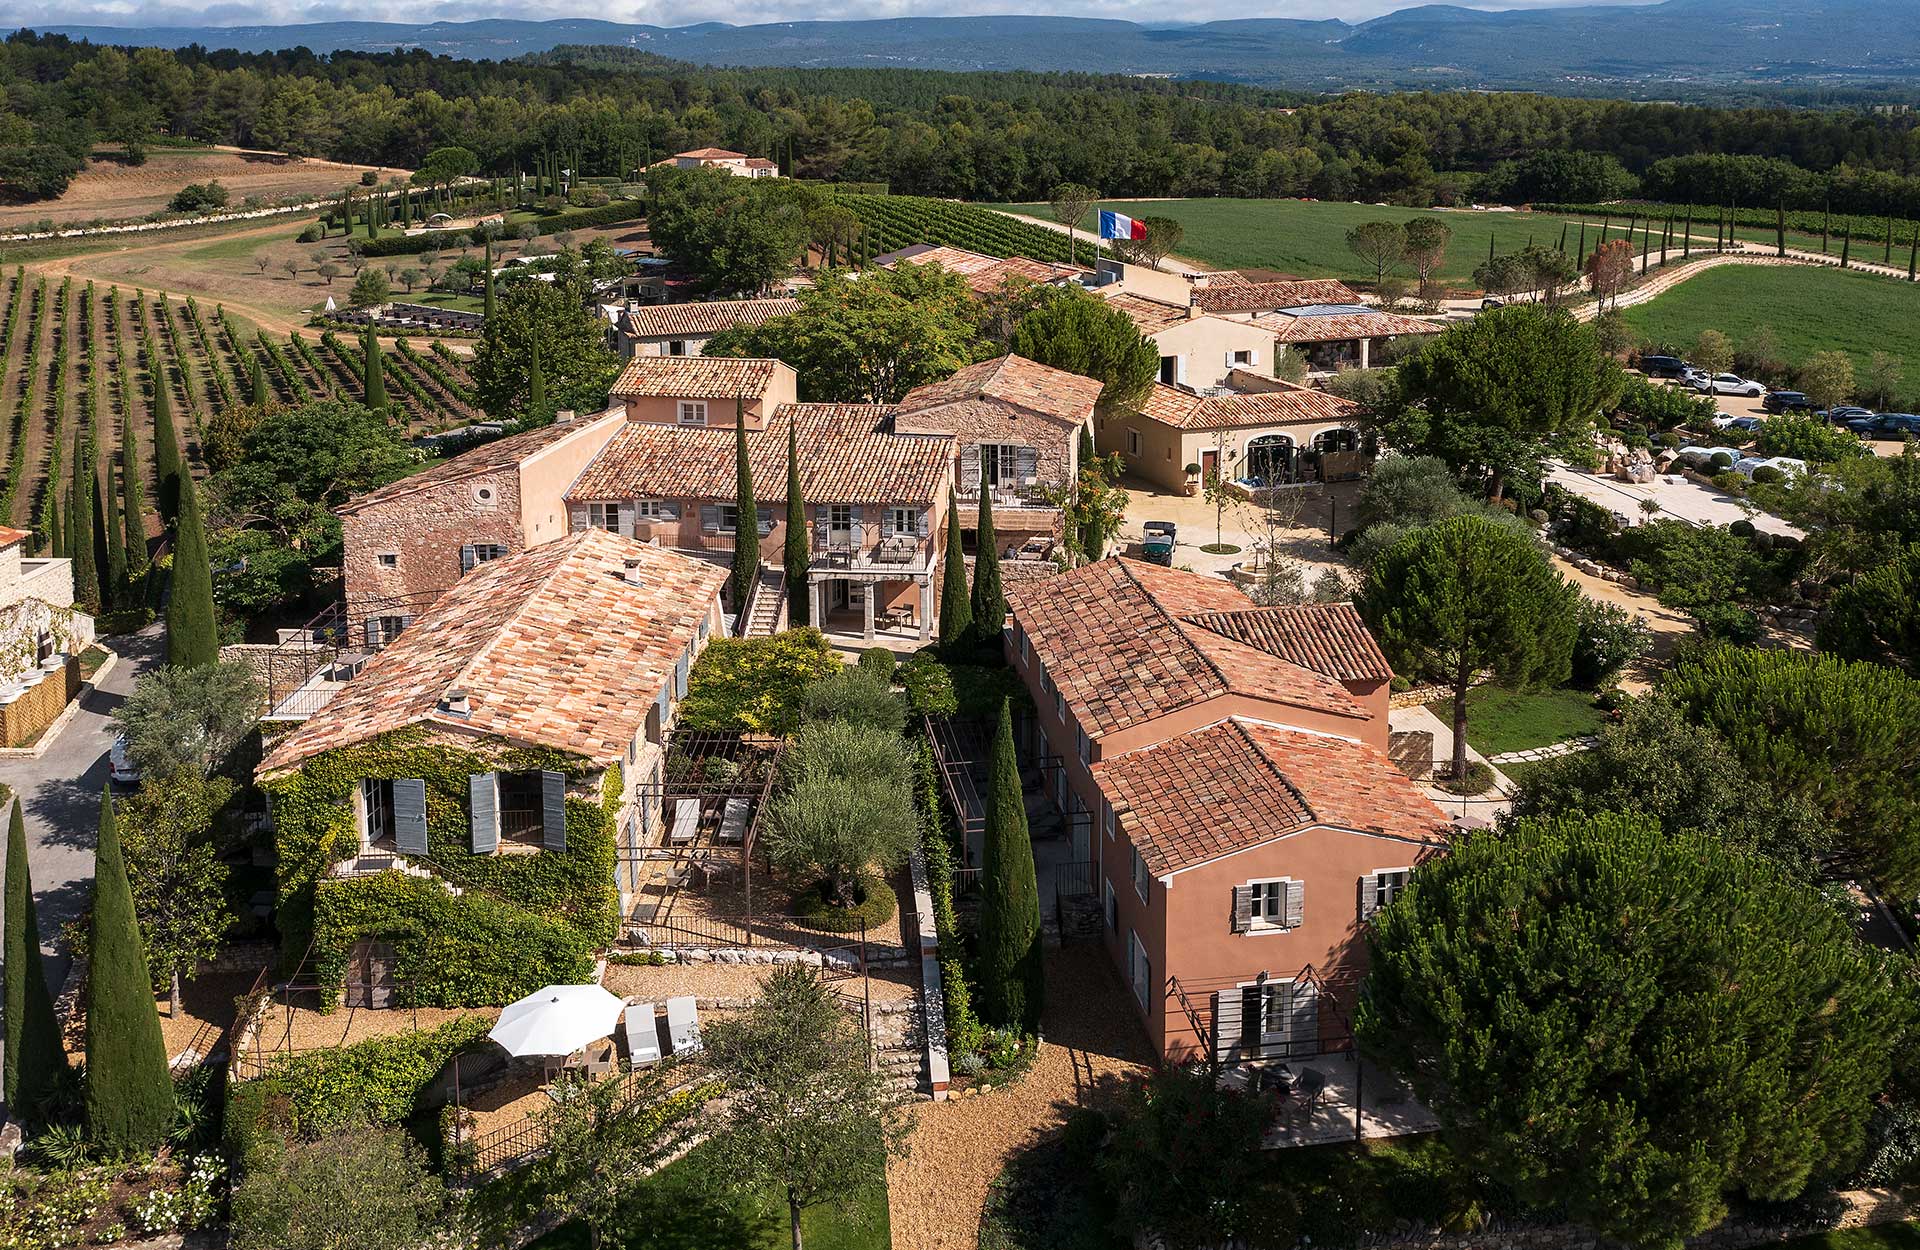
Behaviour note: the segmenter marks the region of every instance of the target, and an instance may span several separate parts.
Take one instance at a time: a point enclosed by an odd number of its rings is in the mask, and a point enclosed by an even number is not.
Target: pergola
[[[728,731],[677,729],[670,732],[659,782],[645,781],[639,787],[641,807],[649,811],[656,800],[662,815],[659,840],[629,849],[629,861],[635,868],[636,887],[649,868],[662,867],[668,892],[684,887],[697,875],[708,881],[738,870],[746,903],[744,922],[750,933],[753,920],[753,856],[761,817],[774,783],[785,742],[779,736]],[[655,916],[636,910],[634,921],[653,923]]]

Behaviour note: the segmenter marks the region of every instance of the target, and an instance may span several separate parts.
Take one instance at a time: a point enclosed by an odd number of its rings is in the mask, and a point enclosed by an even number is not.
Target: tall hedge
[[[197,490],[190,474],[183,473],[180,480],[179,507],[172,561],[171,595],[166,616],[169,665],[188,668],[209,666],[218,662],[219,644],[207,540],[197,500]]]
[[[987,1023],[1029,1034],[1038,1032],[1044,1001],[1044,966],[1036,874],[1008,703],[1003,699],[991,755],[985,824],[979,940],[980,1015]]]
[[[164,1142],[174,1114],[173,1088],[149,968],[135,912],[109,791],[103,789],[96,856],[87,1006],[88,1035],[86,1103],[89,1140],[103,1153],[110,1155],[150,1152]]]
[[[67,1065],[51,994],[46,981],[20,801],[16,798],[12,804],[6,850],[4,898],[4,1100],[16,1118],[33,1118],[53,1094]]]
[[[783,568],[787,579],[790,627],[811,625],[811,599],[809,581],[810,556],[809,531],[806,524],[797,446],[797,424],[790,420],[788,424],[788,444],[786,528]]]

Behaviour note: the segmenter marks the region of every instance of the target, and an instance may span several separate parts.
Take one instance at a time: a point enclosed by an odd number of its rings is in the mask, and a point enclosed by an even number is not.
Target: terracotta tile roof
[[[1288,384],[1287,389],[1271,392],[1213,396],[1202,396],[1157,382],[1139,409],[1149,419],[1176,429],[1227,429],[1300,423],[1351,422],[1359,420],[1360,406],[1320,390]]]
[[[1069,425],[1081,424],[1090,416],[1103,386],[1100,382],[1011,354],[965,367],[947,379],[923,385],[907,393],[898,408],[901,414],[917,414],[950,404],[976,399],[996,399]]]
[[[905,249],[875,260],[875,265],[890,268],[900,263],[935,264],[963,279],[974,292],[984,294],[997,290],[1010,276],[1045,284],[1084,271],[1080,267],[1043,262],[1020,256],[998,258],[949,245],[935,245]]]
[[[1189,320],[1188,309],[1184,306],[1121,290],[1105,295],[1106,302],[1127,316],[1143,336],[1150,337],[1164,330]]]
[[[622,757],[728,575],[724,567],[597,530],[587,530],[481,566],[449,589],[317,714],[277,742],[260,765],[261,776],[283,773],[320,753],[412,725],[426,724],[565,750],[604,764]],[[464,717],[445,710],[443,701],[453,689],[467,691],[471,709]],[[627,559],[640,560],[641,585],[622,579]]]
[[[1441,846],[1446,840],[1446,822],[1440,811],[1378,749],[1350,740],[1291,730],[1257,721],[1235,718],[1094,764],[1091,771],[1120,812],[1120,824],[1155,876],[1171,874],[1309,827],[1328,826]]]
[[[1194,623],[1200,617],[1258,611],[1244,593],[1224,580],[1116,556],[1039,582],[1007,587],[1010,607],[1036,655],[1083,727],[1093,736],[1124,729],[1230,692],[1332,715],[1363,720],[1369,715],[1334,677],[1226,632]]]
[[[1394,673],[1352,604],[1340,603],[1256,608],[1236,612],[1195,614],[1185,619],[1192,623],[1340,681],[1390,680]]]
[[[744,162],[745,168],[758,169],[778,169],[777,163],[767,158],[751,157]]]
[[[757,399],[763,397],[780,362],[770,359],[692,356],[681,357],[635,356],[626,366],[609,392],[613,398],[642,397],[736,398]]]
[[[764,431],[748,431],[749,461],[759,503],[785,502],[787,424],[796,423],[805,503],[933,504],[945,489],[955,454],[952,436],[894,434],[891,427],[892,407],[879,405],[794,404],[778,406]],[[568,501],[634,499],[710,499],[732,501],[736,490],[736,442],[733,428],[709,429],[628,422],[567,492]]]
[[[31,531],[22,530],[0,524],[0,550],[22,542],[31,536]]]
[[[1367,312],[1296,316],[1283,312],[1266,313],[1253,319],[1254,324],[1273,331],[1277,342],[1282,344],[1324,342],[1413,334],[1438,334],[1445,328],[1429,321],[1372,310]]]
[[[550,425],[501,438],[450,458],[441,464],[356,497],[335,510],[340,515],[346,515],[436,486],[456,482],[515,467],[535,454],[598,421],[612,422],[623,419],[619,413],[608,413]]]
[[[1353,290],[1337,280],[1308,280],[1254,283],[1242,279],[1225,283],[1214,282],[1195,288],[1194,297],[1199,307],[1208,312],[1245,312],[1324,304],[1359,304],[1361,299]]]
[[[674,154],[676,159],[701,159],[705,160],[726,159],[746,159],[745,154],[716,147],[705,147]]]
[[[797,299],[777,298],[773,299],[711,301],[638,307],[624,311],[621,318],[622,332],[638,338],[706,336],[739,326],[757,326],[774,317],[798,312],[800,305]]]

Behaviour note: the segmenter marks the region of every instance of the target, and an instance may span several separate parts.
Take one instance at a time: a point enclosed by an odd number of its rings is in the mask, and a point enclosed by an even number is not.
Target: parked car
[[[1148,521],[1143,524],[1144,537],[1141,547],[1142,559],[1171,568],[1176,540],[1176,524],[1169,521]]]
[[[1813,410],[1813,403],[1804,393],[1795,391],[1775,391],[1767,393],[1762,404],[1765,411],[1772,413],[1806,412]]]
[[[1869,418],[1874,415],[1871,409],[1855,406],[1839,406],[1817,414],[1823,420],[1836,425],[1845,426],[1853,420]]]
[[[1505,307],[1505,301],[1499,298],[1493,297],[1484,297],[1481,303],[1481,310],[1490,310],[1499,309]]]
[[[1766,388],[1762,383],[1742,378],[1733,373],[1720,373],[1687,383],[1701,392],[1724,395],[1740,395],[1756,398],[1766,395]]]
[[[1774,457],[1746,457],[1735,464],[1734,470],[1751,481],[1756,471],[1762,468],[1772,468],[1789,479],[1806,473],[1806,465],[1804,461],[1796,458],[1778,456]]]
[[[1648,377],[1677,379],[1684,377],[1691,367],[1679,357],[1659,355],[1643,355],[1639,361],[1640,370]]]
[[[127,741],[125,735],[117,735],[112,742],[109,753],[110,777],[113,782],[126,785],[138,784],[141,778],[140,771],[132,764],[127,751]]]
[[[1846,426],[1862,438],[1877,439],[1903,439],[1907,437],[1920,437],[1920,417],[1913,414],[1883,413],[1866,418],[1849,421]]]
[[[1716,455],[1724,454],[1727,458],[1729,468],[1743,458],[1744,454],[1739,448],[1724,446],[1689,446],[1679,449],[1676,455],[1679,461],[1693,468],[1698,472],[1709,475],[1717,471],[1711,464]]]
[[[1764,418],[1749,416],[1734,416],[1723,414],[1712,422],[1715,427],[1724,431],[1751,434],[1756,433],[1764,424]]]

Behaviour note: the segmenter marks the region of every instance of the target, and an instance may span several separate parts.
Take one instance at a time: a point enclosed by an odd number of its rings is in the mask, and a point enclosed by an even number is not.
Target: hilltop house
[[[279,856],[279,923],[289,957],[308,947],[323,991],[344,993],[351,1006],[501,1004],[547,983],[587,980],[594,952],[611,944],[644,847],[658,841],[664,744],[692,664],[721,623],[719,595],[724,568],[598,530],[587,530],[489,562],[444,592],[312,717],[269,744],[257,774],[273,805]]]
[[[1104,407],[1096,421],[1096,449],[1102,454],[1120,454],[1127,471],[1172,491],[1195,482],[1186,467],[1198,466],[1200,481],[1217,475],[1258,488],[1348,478],[1361,474],[1371,459],[1361,449],[1358,405],[1320,390],[1234,372],[1230,380],[1262,387],[1261,391],[1206,396],[1158,383],[1136,409]]]
[[[778,166],[774,161],[716,147],[705,147],[678,153],[646,168],[673,167],[683,169],[718,169],[735,176],[755,178],[780,176]]]
[[[1154,343],[1160,352],[1159,382],[1168,385],[1180,385],[1199,390],[1222,387],[1234,369],[1260,370],[1271,374],[1274,350],[1272,333],[1249,322],[1206,314],[1193,303],[1182,304],[1157,299],[1116,286],[1101,289],[1109,305],[1128,316],[1142,335]]]
[[[11,747],[32,743],[63,711],[80,690],[79,656],[95,640],[94,618],[76,608],[71,561],[64,558],[28,559],[23,552],[32,532],[0,525],[0,745]]]
[[[1074,859],[1090,866],[1098,887],[1105,945],[1123,974],[1157,1052],[1175,1060],[1211,1052],[1222,1060],[1314,1054],[1340,1046],[1364,963],[1363,926],[1406,885],[1414,865],[1445,848],[1442,813],[1387,760],[1389,666],[1349,604],[1256,608],[1240,591],[1219,579],[1113,557],[1051,579],[1011,586],[1007,655],[1034,699],[1027,735],[1071,831]]]
[[[742,412],[750,428],[760,428],[776,406],[797,401],[797,379],[793,368],[775,359],[691,356],[687,357],[637,355],[629,361],[610,390],[610,404],[624,409],[627,419],[694,428],[733,426],[736,411]]]
[[[793,298],[765,299],[723,300],[627,307],[619,312],[611,327],[609,347],[626,360],[636,356],[699,356],[712,336],[740,326],[759,326],[771,318],[797,312],[801,304]]]

